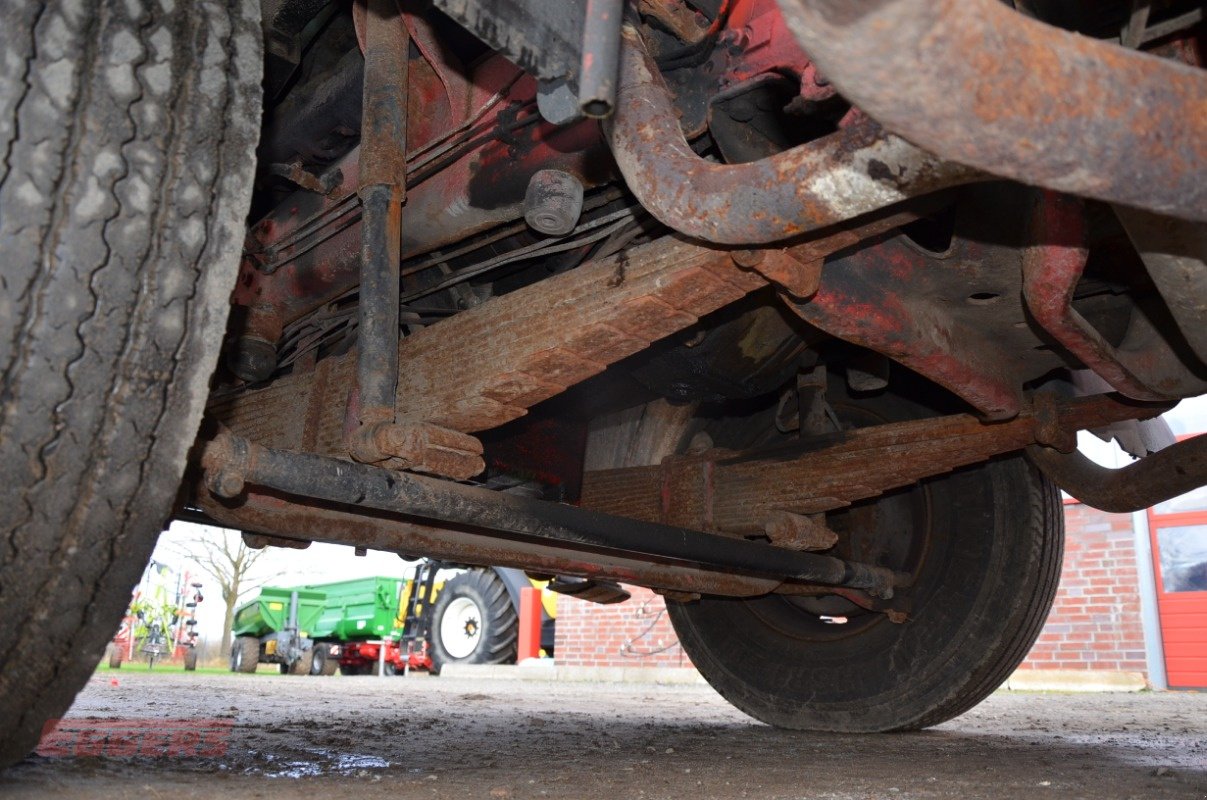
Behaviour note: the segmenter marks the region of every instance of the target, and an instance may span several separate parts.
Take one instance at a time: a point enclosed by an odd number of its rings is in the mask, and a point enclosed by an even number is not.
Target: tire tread
[[[216,356],[242,239],[258,125],[260,68],[258,15],[248,0],[132,4],[111,0],[95,3],[13,0],[0,11],[0,50],[23,59],[25,68],[0,77],[0,239],[7,257],[0,294],[0,614],[17,622],[0,628],[0,715],[12,722],[0,739],[0,767],[20,758],[36,740],[44,719],[62,713],[88,675],[87,663],[99,657],[169,510],[201,412]]]

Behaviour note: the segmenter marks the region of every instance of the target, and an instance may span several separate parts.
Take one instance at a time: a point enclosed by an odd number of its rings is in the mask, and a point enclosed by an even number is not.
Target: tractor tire
[[[184,671],[197,671],[198,655],[195,648],[190,648],[184,654],[183,665]]]
[[[0,769],[23,758],[36,744],[47,720],[62,716],[100,659],[168,516],[199,424],[222,338],[245,232],[261,109],[261,20],[257,1],[163,2],[4,0],[0,16],[0,152],[0,252],[5,253],[0,301],[0,559]]]
[[[505,585],[493,570],[475,569],[458,575],[446,583],[438,595],[433,608],[431,627],[432,658],[436,674],[447,664],[494,664],[513,663],[516,657],[519,626],[518,614]]]
[[[1063,508],[1058,490],[1019,454],[962,469],[827,515],[827,522],[850,542],[839,555],[849,558],[870,552],[877,563],[913,575],[912,584],[901,591],[910,603],[907,620],[896,624],[885,615],[866,612],[840,597],[808,598],[773,595],[753,599],[703,598],[696,602],[668,603],[669,614],[686,654],[712,686],[732,704],[760,721],[791,729],[855,733],[912,730],[935,725],[965,712],[995,690],[1024,658],[1042,628],[1057,589],[1063,550]],[[922,408],[892,395],[858,400],[830,391],[830,405],[845,428],[923,417]],[[741,424],[713,424],[709,430],[717,447],[744,447],[754,443],[748,435],[742,442]]]
[[[239,636],[232,645],[230,664],[230,671],[250,674],[256,672],[258,665],[260,653],[260,641],[256,637],[246,636]]]
[[[302,655],[288,666],[288,674],[295,675],[307,675],[311,674],[311,669],[315,651],[313,648],[303,651]]]

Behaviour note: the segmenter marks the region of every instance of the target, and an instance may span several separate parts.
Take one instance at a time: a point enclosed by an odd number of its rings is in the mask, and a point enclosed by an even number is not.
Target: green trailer
[[[293,595],[297,594],[297,618],[296,625],[300,631],[309,631],[314,629],[325,609],[325,593],[307,587],[293,588],[263,587],[258,597],[238,608],[235,613],[233,631],[235,635],[261,636],[283,630],[290,626],[289,618]]]
[[[470,568],[443,584],[434,583],[436,571],[452,565],[424,561],[412,579],[382,576],[294,587],[264,587],[257,598],[237,609],[233,632],[238,636],[231,653],[231,671],[254,672],[258,663],[277,663],[285,674],[363,674],[367,672],[399,670],[406,666],[436,671],[447,663],[504,663],[515,660],[520,590],[532,584],[522,571],[504,568]],[[551,602],[542,610],[541,648],[552,654],[555,610]],[[417,608],[408,607],[411,585],[421,586]],[[426,578],[416,581],[422,571]]]
[[[322,591],[301,587],[263,587],[257,597],[236,609],[231,633],[236,636],[230,656],[231,671],[253,673],[259,663],[274,663],[280,665],[282,673],[304,674],[309,673],[313,642],[313,632],[325,609],[326,596]]]
[[[401,652],[398,646],[404,631],[403,613],[409,579],[378,576],[367,578],[306,586],[305,589],[322,592],[326,598],[323,612],[315,625],[312,637],[315,641],[311,661],[311,675],[329,675],[338,670],[348,674],[363,674],[396,666]],[[386,642],[384,654],[380,652],[378,642]]]
[[[329,663],[324,657],[329,651],[315,645],[376,640],[398,641],[402,635],[402,623],[399,617],[403,591],[408,581],[402,578],[380,576],[368,578],[295,587],[263,587],[258,596],[236,610],[232,632],[237,636],[232,648],[230,664],[231,671],[254,672],[259,662],[280,664],[282,673],[302,674],[335,670],[338,659]]]
[[[326,597],[321,613],[312,627],[314,639],[345,642],[367,639],[399,639],[402,634],[402,621],[400,617],[401,598],[408,579],[381,576],[375,577],[306,586],[304,590],[322,593]]]

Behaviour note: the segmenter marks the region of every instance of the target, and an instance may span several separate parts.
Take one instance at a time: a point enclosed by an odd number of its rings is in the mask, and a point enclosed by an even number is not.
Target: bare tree
[[[252,569],[262,556],[268,552],[268,548],[254,549],[247,547],[239,533],[232,531],[224,531],[215,539],[207,537],[198,538],[182,546],[184,553],[217,582],[220,595],[225,605],[222,636],[219,653],[225,654],[230,652],[232,630],[235,611],[242,596],[270,580],[274,575],[251,575]]]

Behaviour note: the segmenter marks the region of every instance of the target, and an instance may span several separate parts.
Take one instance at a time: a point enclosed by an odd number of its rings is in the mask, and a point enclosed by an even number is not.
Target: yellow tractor
[[[442,582],[435,581],[438,571],[452,567],[444,562],[425,560],[417,566],[415,576],[404,591],[401,605],[404,639],[415,650],[415,641],[426,642],[432,671],[436,673],[446,664],[494,664],[515,663],[519,638],[521,589],[532,586],[544,589],[549,581],[536,581],[520,570],[501,567],[471,567]],[[546,590],[542,595],[540,648],[548,655],[553,655],[556,614],[556,595]]]

